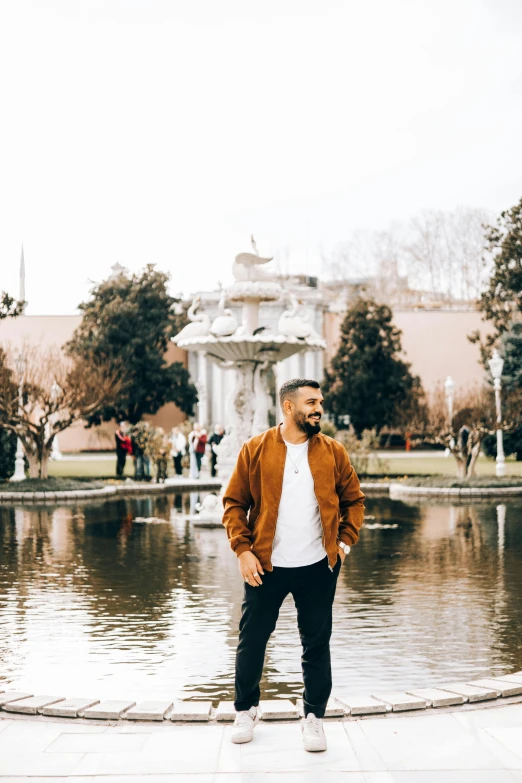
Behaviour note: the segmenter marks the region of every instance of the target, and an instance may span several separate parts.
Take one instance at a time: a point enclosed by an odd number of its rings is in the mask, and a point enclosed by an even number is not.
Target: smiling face
[[[323,407],[324,399],[320,390],[312,387],[304,386],[296,390],[293,395],[285,400],[283,410],[286,416],[290,416],[297,427],[309,437],[319,432],[321,428],[320,423],[323,412]]]

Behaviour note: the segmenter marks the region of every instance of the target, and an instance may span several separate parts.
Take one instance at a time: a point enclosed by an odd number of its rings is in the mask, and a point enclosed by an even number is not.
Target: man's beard
[[[294,422],[299,429],[309,437],[316,434],[320,432],[321,428],[320,421],[316,421],[309,418],[304,414],[299,412],[295,412],[294,417]]]

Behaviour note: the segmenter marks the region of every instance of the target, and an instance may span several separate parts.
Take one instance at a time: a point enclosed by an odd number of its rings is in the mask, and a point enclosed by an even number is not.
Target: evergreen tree
[[[4,291],[0,295],[0,320],[10,317],[16,317],[22,314],[25,302],[16,300]]]
[[[479,299],[478,306],[485,320],[491,321],[496,329],[482,340],[478,330],[468,337],[472,343],[479,343],[482,362],[488,378],[490,379],[488,361],[491,356],[493,346],[500,341],[500,350],[505,360],[502,383],[504,389],[503,406],[509,404],[511,408],[519,408],[522,386],[522,324],[520,320],[522,309],[522,198],[514,207],[501,213],[495,225],[488,226],[486,231],[487,247],[493,261],[493,268],[488,287]],[[518,460],[522,460],[522,414],[521,423],[511,428],[510,432],[505,434],[504,445],[506,454],[516,453]],[[484,441],[484,449],[488,456],[496,456],[496,440],[493,435]]]
[[[522,322],[512,323],[511,329],[503,334],[501,340],[501,350],[504,360],[504,365],[502,379],[503,392],[502,399],[504,412],[507,407],[511,412],[511,418],[514,423],[510,430],[504,433],[503,443],[506,456],[515,454],[517,461],[522,461],[522,410],[521,406],[522,398]],[[489,436],[484,443],[484,450],[487,456],[496,458],[497,452],[496,436]]]
[[[365,429],[380,429],[385,426],[394,426],[402,422],[405,409],[412,411],[420,400],[422,389],[419,378],[410,372],[410,365],[398,357],[401,352],[401,332],[392,324],[392,312],[387,305],[378,304],[372,299],[360,298],[353,304],[342,323],[339,349],[325,375],[324,386],[326,409],[334,415],[338,422],[340,416],[349,415],[351,423],[358,435]]]
[[[486,237],[488,250],[492,256],[494,265],[487,290],[483,293],[479,301],[479,307],[483,314],[485,319],[492,321],[496,329],[496,335],[493,335],[493,340],[504,332],[510,329],[514,313],[522,313],[522,198],[514,207],[501,213],[496,225],[487,227]]]
[[[505,389],[511,391],[522,389],[522,323],[512,323],[511,329],[502,336],[502,351],[504,358],[504,363],[502,379],[502,383]]]
[[[190,382],[189,373],[179,361],[168,365],[164,358],[171,339],[183,325],[183,317],[175,311],[176,300],[167,293],[168,275],[156,270],[151,264],[140,274],[123,273],[94,287],[90,300],[79,305],[84,317],[67,346],[69,353],[83,358],[119,363],[125,382],[116,404],[107,406],[87,419],[90,426],[114,419],[137,423],[146,414],[155,414],[165,403],[174,402],[184,413],[191,414],[197,398],[195,386]]]
[[[16,437],[14,433],[2,428],[1,415],[0,416],[0,479],[4,479],[9,478],[13,475],[15,467]],[[0,293],[0,320],[19,316],[23,311],[24,302],[17,301],[5,292]],[[0,350],[0,363],[3,354]]]

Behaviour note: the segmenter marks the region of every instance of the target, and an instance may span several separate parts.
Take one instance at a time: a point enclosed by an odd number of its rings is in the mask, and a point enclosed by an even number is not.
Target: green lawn
[[[430,475],[434,474],[452,476],[456,476],[456,460],[452,457],[438,457],[416,458],[402,457],[395,454],[385,460],[387,472],[393,475]],[[495,476],[495,461],[480,456],[477,462],[476,473],[481,476]],[[522,463],[510,458],[506,462],[506,476],[522,476]]]
[[[109,460],[68,460],[65,456],[62,460],[49,463],[49,475],[57,477],[74,477],[79,476],[83,477],[106,478],[116,476],[116,458]],[[132,460],[127,460],[125,471],[126,476],[133,477],[134,473],[134,469]]]
[[[416,475],[437,475],[456,476],[456,461],[451,457],[443,457],[411,458],[392,452],[390,456],[386,458],[384,472],[393,475],[409,476]],[[49,475],[59,477],[73,477],[77,476],[94,478],[105,477],[115,477],[116,458],[106,459],[69,460],[65,456],[63,460],[49,463]],[[480,457],[477,464],[477,474],[495,476],[495,461]],[[522,476],[522,463],[510,458],[506,462],[506,472],[508,476]],[[132,460],[127,460],[125,475],[133,478],[134,471]],[[173,466],[169,459],[169,475],[173,475]]]

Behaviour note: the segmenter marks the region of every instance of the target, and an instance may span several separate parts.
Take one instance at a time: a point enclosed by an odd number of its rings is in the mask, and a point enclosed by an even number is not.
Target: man
[[[212,477],[216,477],[217,473],[216,468],[218,454],[215,447],[219,445],[224,436],[224,431],[222,425],[215,425],[214,432],[210,437],[208,441],[210,448],[210,472]]]
[[[304,718],[302,724],[304,747],[309,751],[327,750],[322,720],[331,690],[330,638],[332,625],[332,607],[339,570],[352,545],[357,542],[364,515],[364,495],[343,445],[319,432],[324,400],[318,383],[312,380],[296,379],[284,384],[279,392],[284,423],[251,439],[243,445],[224,497],[224,523],[232,549],[238,557],[240,571],[245,583],[236,660],[235,700],[236,718],[232,734],[234,743],[250,742],[258,719],[257,710],[266,645],[276,623],[280,606],[288,593],[292,593],[297,609],[299,631],[303,648],[302,658]]]
[[[117,477],[123,477],[127,454],[131,454],[132,452],[131,440],[126,433],[127,429],[126,422],[121,421],[115,433],[116,452],[117,460],[116,473]]]
[[[200,423],[195,422],[192,431],[189,433],[188,438],[190,461],[189,478],[199,479],[201,467],[202,457],[204,453],[206,445],[206,431],[202,427]],[[203,438],[203,450],[201,451],[200,443]]]
[[[172,431],[170,436],[171,450],[171,455],[173,459],[174,468],[176,476],[181,476],[183,472],[182,467],[182,459],[185,453],[187,440],[178,426],[175,426]]]
[[[202,461],[203,457],[205,454],[207,442],[207,432],[205,428],[200,428],[195,441],[194,446],[195,455],[197,466],[198,478],[201,471]]]
[[[141,445],[140,440],[138,426],[131,428],[131,440],[132,456],[134,461],[135,477],[136,480],[142,480],[144,476],[144,468],[143,461],[144,451]]]

